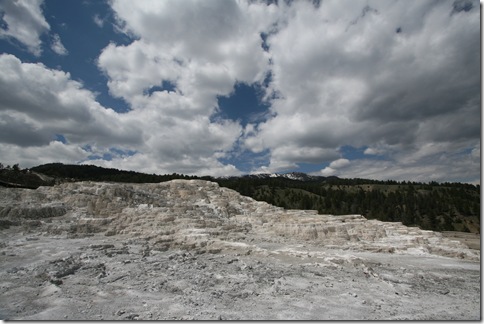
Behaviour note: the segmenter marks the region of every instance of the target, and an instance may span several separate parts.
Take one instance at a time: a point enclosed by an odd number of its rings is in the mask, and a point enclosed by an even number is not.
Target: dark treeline
[[[363,179],[343,179],[335,177],[321,177],[306,181],[302,181],[280,178],[235,177],[226,179],[190,176],[175,173],[167,175],[148,174],[89,165],[65,165],[58,162],[35,167],[28,170],[22,170],[18,166],[1,168],[0,179],[4,184],[19,183],[26,187],[34,188],[40,185],[48,185],[68,181],[98,181],[140,183],[155,183],[178,179],[200,179],[214,181],[225,187],[231,188],[246,196],[288,209],[315,209],[321,214],[360,214],[369,219],[376,219],[384,221],[397,221],[409,226],[417,226],[423,229],[442,231],[449,230],[480,232],[480,186],[458,183],[429,183],[386,181]],[[38,173],[54,178],[50,181],[42,181],[33,174]]]
[[[0,186],[19,188],[27,188],[34,189],[40,186],[45,185],[53,185],[55,181],[47,181],[43,180],[31,172],[27,169],[22,169],[16,164],[12,166],[5,166],[0,162]]]
[[[44,174],[52,177],[70,179],[78,181],[100,181],[113,182],[136,183],[155,183],[173,180],[174,179],[202,179],[194,176],[189,176],[175,173],[167,175],[163,175],[149,174],[132,171],[119,170],[114,168],[105,168],[92,165],[66,165],[59,163],[50,163],[31,168],[30,170],[36,172]],[[203,177],[203,179],[209,179],[209,177]]]
[[[453,230],[472,232],[480,232],[480,187],[469,184],[452,183],[422,183],[412,182],[380,181],[360,179],[344,179],[332,178],[319,181],[299,181],[277,178],[260,179],[233,178],[229,179],[216,180],[220,185],[228,187],[257,200],[265,201],[274,205],[290,209],[310,209],[317,210],[321,214],[361,214],[370,219],[376,219],[384,221],[397,221],[409,226],[417,226],[423,229],[442,231]]]

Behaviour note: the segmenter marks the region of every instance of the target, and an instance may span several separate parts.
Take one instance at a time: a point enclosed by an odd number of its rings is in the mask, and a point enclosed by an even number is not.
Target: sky
[[[226,176],[259,173],[304,172],[315,175],[368,179],[480,183],[481,109],[480,3],[476,0],[315,0],[311,1],[205,0],[107,0],[0,0],[0,163],[26,168],[46,163],[89,164],[148,173]]]

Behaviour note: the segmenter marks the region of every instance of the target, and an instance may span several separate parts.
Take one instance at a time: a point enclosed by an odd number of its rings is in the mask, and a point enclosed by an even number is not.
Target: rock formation
[[[344,287],[353,287],[341,281],[343,270],[355,282],[370,280],[375,286],[363,305],[381,305],[382,301],[375,302],[380,289],[393,294],[408,294],[412,285],[427,291],[430,283],[422,279],[417,265],[409,272],[390,267],[384,268],[379,260],[407,260],[408,264],[427,264],[425,260],[408,258],[430,257],[472,269],[472,280],[461,291],[475,296],[481,290],[469,289],[476,283],[475,270],[481,254],[461,243],[445,238],[439,233],[406,226],[396,223],[368,220],[360,215],[319,215],[314,210],[287,210],[257,201],[214,183],[200,180],[174,180],[157,184],[130,184],[86,182],[68,183],[33,190],[25,189],[0,188],[0,246],[3,250],[0,259],[6,266],[0,274],[0,295],[20,298],[25,293],[13,285],[29,277],[28,287],[43,287],[39,294],[50,301],[50,306],[32,307],[32,298],[17,302],[24,308],[15,311],[5,297],[0,297],[0,318],[47,319],[65,319],[51,310],[86,305],[87,301],[76,295],[84,291],[99,309],[83,312],[71,311],[69,319],[99,319],[100,308],[118,307],[102,300],[108,295],[114,298],[116,289],[129,293],[130,289],[157,292],[167,298],[166,302],[171,311],[163,313],[152,304],[149,312],[115,310],[103,319],[170,319],[174,318],[217,319],[361,319],[474,319],[479,305],[471,302],[468,308],[474,313],[469,317],[451,311],[443,316],[404,314],[396,303],[394,314],[374,308],[368,314],[358,308],[352,313],[334,311],[334,316],[315,309],[297,312],[296,300],[312,304],[316,295],[331,292],[335,294]],[[254,306],[255,315],[245,316],[225,298],[243,299],[246,307],[256,300],[271,298],[275,306],[289,294],[294,296],[293,312],[282,318],[281,312],[267,312]],[[351,292],[340,299],[354,298],[369,288],[362,284],[357,293]],[[439,283],[431,290],[447,296],[449,289]],[[220,305],[232,305],[234,310],[214,311]],[[62,293],[70,302],[60,305],[57,296]],[[167,296],[179,296],[179,310]],[[459,295],[449,295],[449,304],[454,304]],[[417,309],[426,304],[417,299],[413,307]],[[444,278],[439,269],[433,269],[437,278]],[[145,286],[132,282],[142,277]],[[47,251],[42,257],[34,252],[38,250]],[[191,307],[199,310],[193,314],[186,311]],[[425,294],[418,292],[418,298],[427,298]],[[53,246],[54,239],[64,246]],[[370,264],[382,266],[376,271]],[[264,272],[271,279],[265,281]]]
[[[291,241],[309,242],[325,248],[335,247],[348,249],[395,253],[413,252],[430,253],[476,260],[480,256],[461,243],[444,238],[440,233],[407,227],[399,223],[366,220],[362,215],[318,215],[316,210],[286,210],[243,196],[230,189],[219,187],[216,183],[199,180],[174,180],[157,184],[123,184],[84,182],[66,183],[53,187],[42,187],[34,191],[26,189],[1,189],[3,198],[0,202],[0,219],[11,224],[18,224],[35,231],[42,231],[52,234],[69,233],[71,237],[81,237],[100,232],[107,236],[120,235],[145,239],[157,249],[184,248],[209,249],[213,247],[230,246],[230,242],[247,241],[255,238],[271,240],[285,239]]]

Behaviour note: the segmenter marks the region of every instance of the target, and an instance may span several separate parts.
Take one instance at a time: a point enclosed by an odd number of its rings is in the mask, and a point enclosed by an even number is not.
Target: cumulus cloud
[[[46,145],[31,147],[28,150],[20,146],[2,143],[0,145],[0,153],[2,157],[2,163],[12,165],[18,163],[22,168],[48,163],[57,162],[69,164],[83,162],[90,154],[77,145],[71,145],[62,143],[62,142],[53,140]]]
[[[66,49],[62,43],[59,35],[58,34],[54,34],[52,38],[51,47],[51,48],[56,54],[61,55],[63,56],[68,54],[68,50]]]
[[[124,117],[110,109],[106,109],[97,102],[93,93],[83,88],[82,84],[71,79],[69,74],[59,70],[52,70],[39,63],[23,63],[15,56],[4,54],[0,56],[0,67],[3,72],[0,76],[0,112],[6,119],[8,115],[12,123],[11,127],[21,127],[25,125],[34,130],[29,139],[34,143],[39,141],[39,137],[45,139],[41,144],[48,144],[47,139],[52,137],[56,134],[64,134],[71,143],[85,143],[84,137],[88,134],[91,140],[104,145],[126,144],[137,145],[141,140],[139,127],[125,122]]]
[[[369,155],[378,155],[383,153],[384,151],[378,149],[378,148],[373,147],[369,147],[364,150],[364,154]]]
[[[316,175],[331,176],[329,175],[351,178],[362,178],[382,180],[416,181],[463,182],[478,184],[480,183],[480,173],[475,170],[480,170],[480,145],[479,140],[475,140],[473,145],[468,148],[462,143],[457,142],[441,143],[428,143],[410,153],[406,151],[394,151],[391,158],[385,159],[376,159],[363,158],[350,161],[346,159],[339,159],[332,162],[318,173],[313,173]]]
[[[325,167],[322,171],[321,169],[321,174],[324,176],[330,176],[335,175],[337,174],[339,169],[344,169],[348,167],[351,163],[348,159],[341,158],[331,162],[328,167]]]
[[[110,43],[98,53],[97,67],[106,77],[110,94],[125,101],[132,110],[122,115],[99,104],[94,94],[65,72],[48,68],[42,64],[26,63],[11,55],[0,55],[0,153],[32,164],[32,152],[63,152],[76,161],[145,172],[226,175],[242,172],[227,161],[250,151],[265,163],[255,163],[252,172],[280,172],[296,168],[303,163],[327,166],[317,174],[356,177],[423,180],[446,180],[451,169],[453,178],[473,181],[479,177],[480,135],[480,14],[478,6],[469,1],[401,1],[355,0],[350,4],[339,0],[290,2],[193,0],[185,1],[128,1],[114,0],[110,2],[118,31],[132,40],[123,44]],[[41,1],[0,1],[4,24],[0,37],[15,38],[38,56],[41,50],[40,36],[51,28],[42,16]],[[263,119],[252,121],[244,127],[238,122],[222,119],[217,97],[231,95],[237,82],[261,86],[268,108]],[[58,35],[52,37],[52,50],[61,55],[68,54]],[[360,148],[364,156],[357,159],[345,155],[344,147]],[[55,141],[57,133],[65,137],[66,143]],[[94,22],[102,27],[104,22],[94,15]]]
[[[0,58],[0,69],[2,73],[0,77],[0,109],[1,123],[0,150],[2,157],[6,158],[26,166],[31,166],[32,156],[40,152],[39,157],[40,161],[47,156],[52,149],[52,159],[59,156],[58,151],[75,152],[77,157],[86,157],[87,153],[79,154],[82,146],[89,143],[107,147],[117,145],[133,149],[142,141],[141,128],[128,122],[125,117],[103,107],[95,100],[95,96],[78,82],[71,80],[70,75],[62,71],[50,69],[41,64],[23,63],[13,55],[3,54]],[[63,135],[67,143],[54,143],[57,134]],[[24,153],[13,147],[24,148]],[[75,155],[66,153],[70,158]]]
[[[262,78],[264,73],[259,67],[268,63],[263,51],[259,55],[249,47],[240,46],[237,41],[244,45],[244,37],[258,37],[258,34],[248,35],[241,31],[238,39],[234,40],[224,34],[221,40],[213,45],[218,49],[201,57],[197,51],[186,50],[174,53],[168,50],[175,44],[165,43],[171,39],[159,39],[157,35],[139,35],[137,40],[126,46],[108,45],[102,52],[98,60],[98,66],[109,79],[108,85],[112,95],[124,99],[133,110],[125,114],[119,114],[102,106],[97,102],[93,93],[83,88],[82,84],[71,79],[68,73],[50,69],[40,64],[23,63],[12,55],[0,56],[0,64],[5,72],[0,78],[0,91],[2,95],[0,111],[16,123],[12,127],[20,126],[33,131],[22,133],[24,137],[11,136],[4,139],[4,147],[8,144],[44,147],[50,145],[56,134],[61,134],[66,140],[65,146],[81,148],[90,159],[84,162],[120,168],[161,173],[181,172],[187,174],[241,174],[234,166],[219,162],[232,148],[242,131],[240,124],[231,121],[211,118],[217,109],[217,96],[230,94],[236,81],[249,82]],[[216,28],[224,29],[231,22],[219,14],[215,23],[211,18],[212,10],[207,10],[204,24],[217,24]],[[125,18],[128,22],[123,27],[137,26],[130,15],[140,11],[131,9],[118,15],[118,19]],[[175,85],[175,91],[151,90],[162,85],[165,80]],[[223,56],[219,52],[227,51],[235,58],[227,58],[224,65],[218,64]],[[111,146],[123,151],[131,150],[132,154],[124,155],[111,152]],[[238,58],[243,58],[247,66],[256,65],[250,69],[240,68]],[[170,20],[174,16],[173,11],[164,18]],[[188,28],[183,31],[189,34],[195,32]],[[18,155],[10,155],[11,159],[22,158]],[[203,9],[205,2],[195,3]],[[104,157],[107,153],[111,157],[108,162]],[[153,2],[154,10],[159,3]],[[185,10],[193,10],[189,5]]]
[[[251,6],[244,2],[208,0],[210,1],[188,1],[182,3],[178,1],[147,1],[137,2],[113,1],[112,6],[117,18],[120,29],[138,39],[126,46],[117,46],[112,44],[104,49],[99,59],[99,67],[109,76],[109,86],[112,94],[125,99],[137,109],[139,98],[143,103],[142,91],[161,84],[163,80],[171,81],[183,95],[206,114],[211,112],[216,106],[216,96],[230,94],[236,81],[250,83],[263,81],[268,68],[269,56],[261,47],[260,32],[267,27],[264,21],[265,13],[270,14],[269,7]]]
[[[38,56],[42,53],[40,36],[49,31],[50,27],[43,15],[41,7],[43,0],[19,0],[15,1],[3,0],[0,3],[0,16],[6,25],[4,28],[0,28],[0,38],[13,38],[15,39],[27,47],[30,52],[37,56]]]
[[[112,1],[112,7],[115,13],[119,29],[132,36],[134,41],[127,45],[111,44],[104,48],[98,60],[98,65],[108,78],[108,85],[111,94],[128,102],[133,110],[128,114],[145,126],[144,144],[148,149],[141,155],[128,158],[136,169],[148,165],[146,159],[157,162],[158,170],[178,170],[186,173],[241,174],[234,166],[221,164],[220,159],[227,156],[236,144],[243,131],[239,123],[212,117],[218,112],[217,97],[230,95],[236,82],[255,83],[262,82],[269,68],[269,56],[261,46],[260,33],[268,27],[265,17],[274,13],[274,6],[251,5],[245,2],[223,1],[190,1],[138,2]],[[166,90],[161,88],[166,81],[173,85],[174,89]]]
[[[332,168],[338,169],[349,166],[350,165],[350,161],[347,159],[342,158],[331,162],[329,166]]]
[[[104,25],[104,21],[100,16],[96,14],[96,15],[93,16],[93,22],[100,28],[102,28]]]
[[[480,47],[478,6],[457,6],[451,1],[353,1],[351,7],[340,1],[323,1],[317,9],[311,2],[299,1],[280,7],[278,21],[283,21],[276,32],[268,35],[267,40],[272,62],[272,78],[267,92],[280,94],[270,101],[274,117],[256,127],[257,132],[246,138],[246,146],[256,152],[266,149],[272,151],[270,165],[284,165],[289,161],[293,163],[308,161],[304,148],[340,154],[341,146],[368,147],[366,154],[379,154],[398,167],[392,169],[396,177],[401,174],[396,170],[412,168],[414,178],[420,170],[409,161],[424,161],[417,158],[422,148],[435,147],[433,157],[440,161],[433,164],[441,170],[455,166],[444,156],[453,150],[473,148],[480,135],[480,102],[479,59]],[[337,172],[344,176],[369,175],[358,168],[356,162],[344,168],[348,173]],[[335,159],[326,153],[312,162],[329,163]],[[289,151],[298,146],[299,156],[273,153]],[[337,173],[330,165],[323,173]],[[478,173],[478,167],[474,165],[474,173]]]

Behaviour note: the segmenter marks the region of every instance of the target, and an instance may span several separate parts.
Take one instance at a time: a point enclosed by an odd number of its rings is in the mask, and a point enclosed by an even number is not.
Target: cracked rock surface
[[[406,227],[401,224],[367,220],[361,215],[319,215],[314,211],[287,210],[245,197],[232,190],[202,180],[174,180],[157,184],[120,184],[87,182],[67,183],[52,187],[41,187],[37,190],[0,188],[0,223],[10,225],[0,231],[0,319],[45,320],[162,320],[188,319],[209,320],[309,320],[480,320],[480,252],[435,232]]]

